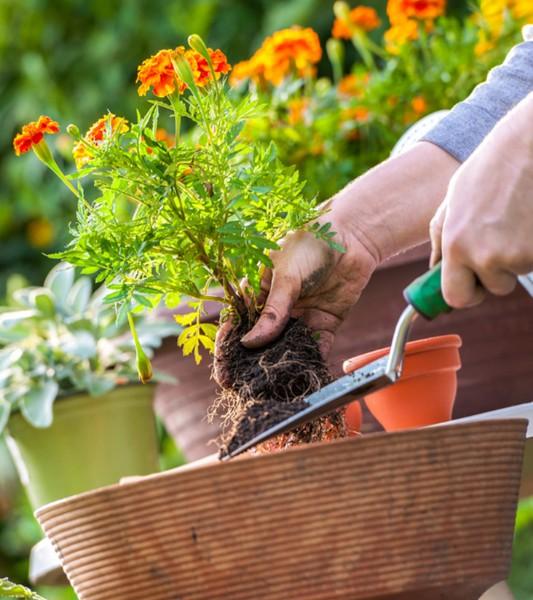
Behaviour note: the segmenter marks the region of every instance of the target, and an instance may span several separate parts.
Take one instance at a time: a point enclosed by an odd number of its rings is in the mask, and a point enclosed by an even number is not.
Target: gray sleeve
[[[476,87],[469,97],[455,106],[423,139],[437,145],[461,162],[465,161],[497,123],[505,114],[533,90],[533,41],[527,41],[514,47],[503,64],[491,70],[486,81]]]

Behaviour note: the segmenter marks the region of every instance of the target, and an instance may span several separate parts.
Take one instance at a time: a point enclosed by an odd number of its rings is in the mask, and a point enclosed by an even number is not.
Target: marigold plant
[[[261,268],[271,264],[269,253],[278,247],[278,241],[293,229],[307,228],[339,250],[329,229],[310,224],[320,214],[302,193],[303,184],[295,170],[282,164],[272,143],[252,144],[241,134],[248,120],[261,116],[261,106],[247,96],[237,101],[226,92],[223,78],[231,69],[223,52],[207,48],[198,36],[190,36],[190,49],[163,50],[143,62],[138,69],[139,94],[154,93],[148,110],[132,122],[108,112],[82,136],[72,124],[67,130],[75,139],[74,156],[79,171],[65,179],[79,199],[76,224],[72,228],[72,240],[67,249],[56,256],[82,268],[83,273],[96,275],[97,281],[104,281],[111,291],[106,301],[119,306],[119,317],[130,311],[156,307],[163,299],[172,308],[184,298],[189,300],[190,312],[176,318],[184,329],[178,340],[185,354],[192,353],[199,362],[202,348],[212,350],[216,326],[201,321],[205,301],[219,301],[239,314],[258,311],[254,298],[258,290]],[[273,37],[268,46],[285,44],[282,57],[271,66],[279,74],[291,68],[303,71],[320,56],[320,47],[313,47],[314,39],[307,31],[292,30]],[[172,142],[160,123],[169,121],[175,125]],[[182,131],[185,119],[195,129],[185,137]],[[33,135],[33,126],[27,125],[22,135]],[[85,181],[94,183],[94,191],[86,191]],[[38,135],[32,143],[44,143]],[[47,148],[48,165],[53,160]]]

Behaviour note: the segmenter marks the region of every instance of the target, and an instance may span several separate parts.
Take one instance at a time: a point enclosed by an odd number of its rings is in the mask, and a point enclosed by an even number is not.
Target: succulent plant
[[[42,287],[29,287],[16,290],[8,300],[9,306],[0,307],[0,434],[5,427],[12,412],[19,409],[25,419],[35,427],[47,427],[53,422],[53,404],[57,397],[80,392],[98,395],[108,392],[118,385],[137,381],[136,350],[126,315],[118,316],[113,307],[104,300],[109,291],[103,286],[93,292],[92,280],[84,275],[76,279],[74,267],[61,262],[50,271]],[[133,317],[139,341],[148,354],[167,336],[180,333],[175,323],[137,315]],[[155,380],[164,378],[163,374],[156,374]]]

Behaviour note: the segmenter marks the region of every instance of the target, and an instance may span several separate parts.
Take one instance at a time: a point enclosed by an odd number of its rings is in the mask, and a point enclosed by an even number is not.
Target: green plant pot
[[[60,399],[54,404],[54,421],[51,427],[44,429],[36,429],[26,422],[20,413],[13,415],[9,423],[8,444],[21,480],[27,490],[30,501],[34,509],[53,501],[118,482],[122,477],[134,475],[145,475],[159,470],[157,440],[152,405],[154,386],[130,385],[120,387],[107,394],[95,398],[85,394],[74,395]]]

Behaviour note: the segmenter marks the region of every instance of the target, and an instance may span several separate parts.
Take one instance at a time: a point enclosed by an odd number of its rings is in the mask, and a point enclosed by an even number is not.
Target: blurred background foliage
[[[12,151],[11,140],[22,124],[46,113],[64,124],[75,121],[83,130],[108,109],[131,119],[138,101],[135,83],[137,64],[159,49],[184,43],[188,34],[195,32],[203,36],[211,46],[223,48],[232,64],[248,58],[267,35],[278,29],[295,24],[314,27],[324,43],[329,36],[333,19],[332,1],[315,0],[73,0],[0,0],[0,118],[3,125],[0,132],[0,298],[4,295],[7,278],[13,274],[22,274],[32,283],[38,283],[51,266],[45,254],[60,248],[66,239],[68,223],[76,210],[72,199],[59,181],[45,172],[45,168],[33,155],[18,161]],[[0,577],[8,576],[22,583],[26,582],[28,552],[41,535],[0,442]],[[529,501],[520,510],[512,580],[518,600],[533,599],[533,505]],[[161,433],[162,463],[166,469],[182,461],[171,440]],[[70,162],[71,141],[61,134],[54,141],[56,150],[66,163]],[[49,600],[69,600],[75,597],[71,590],[40,590]],[[447,14],[464,14],[467,9],[467,0],[451,0]],[[318,73],[331,76],[325,57]],[[370,2],[384,15],[385,0]]]

